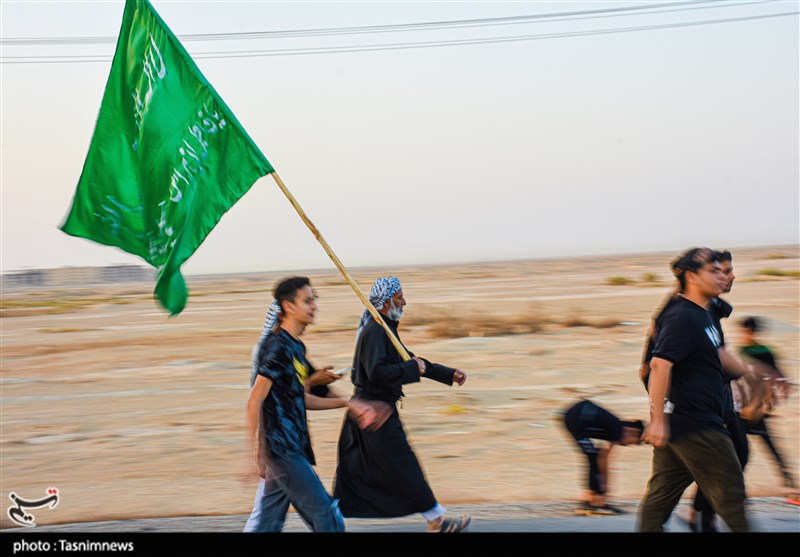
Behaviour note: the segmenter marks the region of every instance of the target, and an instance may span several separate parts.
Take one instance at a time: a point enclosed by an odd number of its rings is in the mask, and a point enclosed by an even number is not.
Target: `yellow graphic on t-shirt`
[[[293,358],[293,362],[299,382],[304,385],[308,374],[306,366],[301,363],[295,358]]]

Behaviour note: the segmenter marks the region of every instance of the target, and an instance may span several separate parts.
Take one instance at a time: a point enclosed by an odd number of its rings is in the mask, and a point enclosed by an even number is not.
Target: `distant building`
[[[60,287],[81,286],[89,284],[98,284],[153,281],[156,276],[155,270],[145,266],[124,264],[99,267],[65,267],[46,269],[34,269],[8,272],[2,274],[2,288],[47,287]]]
[[[70,266],[43,270],[45,275],[45,286],[78,286],[88,284],[101,282],[101,267],[74,267]]]
[[[153,280],[155,274],[153,269],[137,265],[115,265],[111,266],[101,267],[102,277],[102,282],[136,282]]]
[[[2,276],[2,283],[3,287],[37,287],[45,285],[45,270],[34,270],[16,271],[8,273],[4,273]]]

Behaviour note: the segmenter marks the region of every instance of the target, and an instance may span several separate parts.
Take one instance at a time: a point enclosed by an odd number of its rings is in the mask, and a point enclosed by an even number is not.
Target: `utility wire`
[[[197,41],[232,40],[244,40],[270,38],[325,36],[373,33],[398,32],[506,25],[570,20],[595,19],[599,17],[614,17],[634,15],[643,15],[759,4],[773,0],[760,0],[730,4],[721,0],[700,0],[657,4],[542,14],[417,23],[288,30],[177,35],[182,42]],[[34,37],[0,38],[0,44],[8,46],[82,45],[93,44],[116,44],[117,37],[107,36],[103,37],[81,36],[77,37]]]
[[[311,47],[281,49],[208,52],[195,53],[191,56],[196,59],[222,59],[300,55],[379,51],[441,47],[514,42],[610,34],[702,26],[792,16],[797,16],[800,12],[789,12],[731,18],[672,23],[647,26],[640,26],[593,30],[470,39],[461,39],[380,44],[353,46]],[[92,63],[110,61],[113,56],[103,55],[66,55],[64,56],[27,56],[5,57],[0,60],[0,64]]]

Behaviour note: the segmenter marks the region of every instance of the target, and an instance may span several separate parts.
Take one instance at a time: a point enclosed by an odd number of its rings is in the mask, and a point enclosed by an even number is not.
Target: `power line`
[[[193,53],[192,57],[196,59],[222,59],[300,55],[398,50],[515,42],[586,36],[669,29],[730,23],[799,15],[800,11],[720,19],[652,25],[581,31],[473,39],[461,39],[381,44],[357,46],[312,47],[281,49],[210,52]],[[101,55],[29,56],[5,57],[0,60],[1,64],[89,63],[110,61],[113,56]]]
[[[623,28],[530,35],[476,39],[456,39],[452,40],[378,45],[368,45],[353,47],[312,47],[304,49],[292,49],[257,51],[242,51],[234,53],[223,52],[217,53],[201,53],[194,57],[206,59],[292,55],[391,50],[484,44],[525,41],[632,32],[716,24],[793,15],[798,15],[800,12],[788,12],[788,13],[702,21]]]
[[[599,17],[614,17],[636,15],[645,15],[726,7],[736,7],[754,4],[761,4],[775,0],[756,0],[731,4],[722,0],[697,0],[692,1],[575,11],[528,15],[415,23],[289,30],[245,32],[235,32],[177,35],[182,42],[197,41],[232,40],[244,40],[270,38],[325,36],[373,33],[398,32],[506,25],[568,20],[595,19]],[[0,38],[0,44],[10,46],[22,46],[116,44],[117,37],[108,36],[80,37],[34,37]]]

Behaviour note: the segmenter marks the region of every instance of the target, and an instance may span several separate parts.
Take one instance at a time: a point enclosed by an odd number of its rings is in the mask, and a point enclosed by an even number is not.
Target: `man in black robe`
[[[439,504],[429,486],[415,454],[408,442],[396,405],[404,395],[402,388],[404,384],[419,382],[423,376],[448,385],[463,385],[467,376],[464,371],[433,363],[409,353],[411,360],[404,361],[382,326],[365,310],[358,329],[351,379],[355,387],[355,398],[383,401],[392,405],[392,414],[379,430],[369,432],[359,428],[357,422],[345,416],[338,444],[338,461],[334,485],[334,497],[340,500],[340,508],[345,517],[389,518],[421,513],[427,522],[429,531],[448,533],[461,531],[469,525],[470,517],[455,519],[445,518],[446,509]],[[396,277],[381,277],[374,282],[369,300],[398,339],[397,328],[406,303],[400,282]]]

